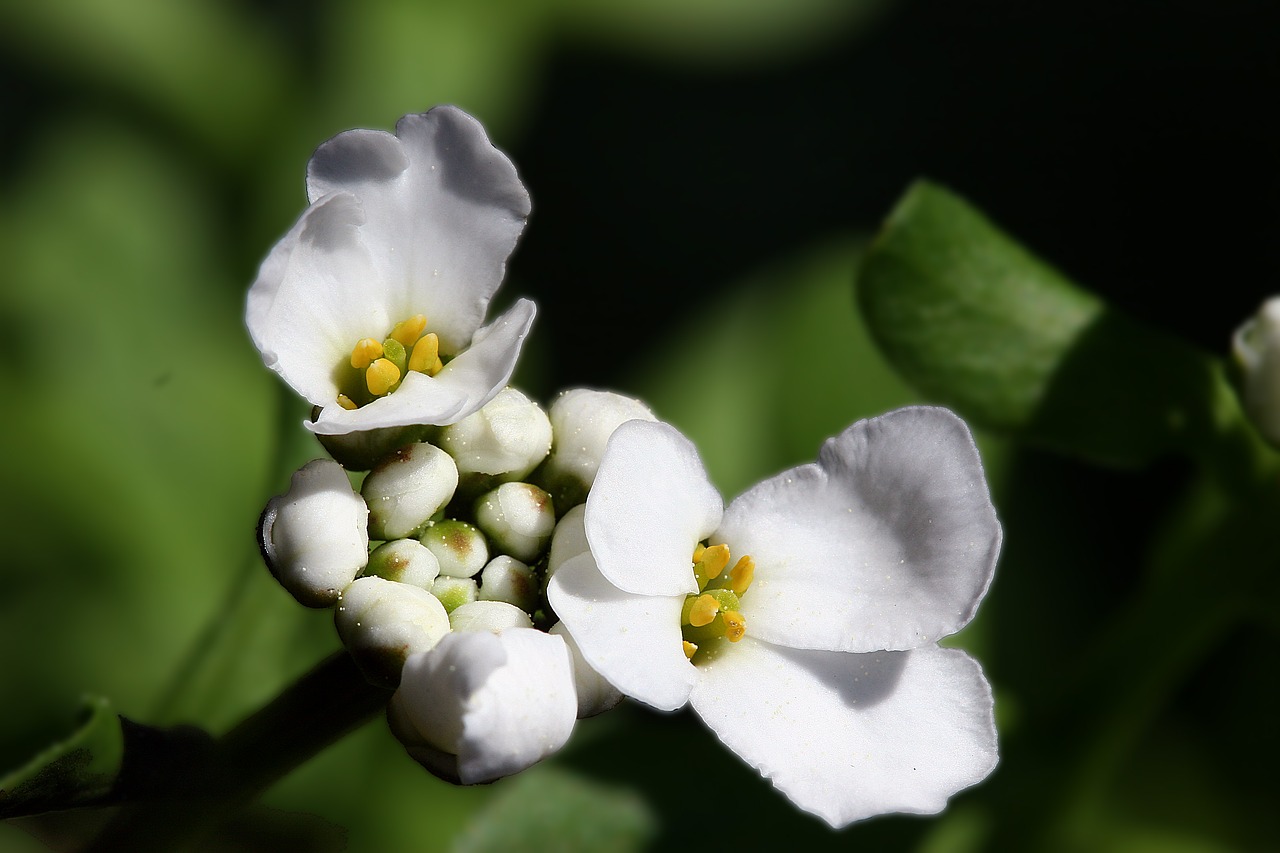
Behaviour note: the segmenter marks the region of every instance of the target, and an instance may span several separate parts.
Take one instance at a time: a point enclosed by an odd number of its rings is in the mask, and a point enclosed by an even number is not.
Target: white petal
[[[823,446],[818,462],[787,471],[752,488],[730,504],[716,539],[728,543],[735,557],[748,553],[756,562],[755,580],[741,602],[751,636],[788,646],[862,652],[921,647],[957,630],[970,620],[990,582],[1002,537],[977,452],[965,423],[945,409],[916,406],[855,424]]]
[[[585,659],[563,622],[557,622],[548,632],[553,635],[562,637],[570,651],[574,673],[575,686],[578,702],[578,718],[584,718],[597,715],[616,706],[622,700],[622,693],[599,674]]]
[[[623,591],[649,595],[678,595],[698,592],[692,568],[692,553],[697,544],[711,534],[719,523],[723,509],[722,498],[710,483],[694,445],[674,428],[665,423],[634,420],[620,425],[610,438],[586,504],[586,533],[601,573]]]
[[[457,756],[457,779],[465,785],[490,781],[521,771],[559,749],[567,740],[576,719],[577,704],[569,652],[563,640],[533,629],[513,628],[500,633],[470,632],[448,634],[432,651],[410,658],[405,667],[398,698],[397,713],[408,721],[427,746]]]
[[[382,335],[393,324],[380,291],[380,280],[359,228],[364,218],[359,206],[351,195],[332,195],[308,208],[291,231],[275,246],[262,265],[247,298],[246,325],[267,366],[313,405],[335,406],[339,390],[334,378],[335,369],[350,356],[351,349],[361,337]]]
[[[699,673],[684,655],[679,617],[685,596],[638,596],[618,589],[600,574],[590,553],[584,553],[561,564],[547,586],[549,603],[577,645],[587,663],[623,693],[661,710],[676,710],[686,702]]]
[[[426,313],[432,330],[440,334],[442,351],[453,354],[464,348],[483,320],[489,300],[502,281],[506,260],[521,233],[530,210],[529,196],[509,159],[491,144],[480,123],[455,107],[439,107],[424,114],[404,116],[394,135],[364,130],[343,133],[318,148],[308,168],[308,194],[313,200],[331,192],[349,192],[358,197],[366,214],[369,246],[390,289],[391,305],[399,320],[416,313]]]
[[[961,651],[928,647],[912,651],[863,654],[780,648],[748,637],[705,665],[690,700],[695,710],[729,748],[769,779],[800,808],[818,815],[834,827],[888,812],[931,814],[943,809],[949,796],[986,778],[998,761],[991,690],[977,663]]]

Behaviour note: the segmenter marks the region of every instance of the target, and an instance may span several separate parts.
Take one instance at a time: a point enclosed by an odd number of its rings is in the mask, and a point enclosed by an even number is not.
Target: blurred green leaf
[[[70,737],[51,746],[22,767],[0,779],[0,819],[58,809],[66,809],[96,801],[111,791],[124,760],[124,737],[119,719],[107,699],[100,697],[86,697],[85,720]]]
[[[871,330],[890,362],[926,396],[952,407],[977,424],[1008,431],[1052,448],[1116,464],[1140,464],[1174,449],[1194,455],[1213,443],[1226,423],[1239,420],[1238,408],[1215,359],[1180,341],[1122,315],[1025,250],[962,199],[935,185],[920,181],[905,193],[869,250],[858,278],[858,301]]]
[[[513,849],[536,853],[592,853],[599,851],[622,853],[641,850],[658,832],[657,817],[636,794],[586,779],[566,770],[544,765],[514,778],[485,808],[476,814],[467,830],[457,838],[452,849],[456,853],[504,853]]]

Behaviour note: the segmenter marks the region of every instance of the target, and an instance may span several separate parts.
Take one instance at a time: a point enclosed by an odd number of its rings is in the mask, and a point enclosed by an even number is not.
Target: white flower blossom
[[[494,322],[481,326],[530,209],[529,197],[510,161],[490,143],[478,121],[454,107],[439,107],[423,114],[404,116],[393,133],[355,129],[332,138],[316,151],[307,169],[308,209],[265,259],[247,297],[246,326],[268,367],[320,411],[308,428],[325,436],[418,424],[452,424],[478,410],[507,384],[534,316],[534,303],[522,299]]]
[[[944,409],[919,407],[860,422],[825,443],[817,461],[764,480],[724,508],[691,443],[667,424],[635,421],[620,426],[610,440],[586,505],[585,530],[591,550],[563,561],[550,580],[549,601],[588,663],[623,693],[664,711],[689,704],[722,741],[798,805],[836,827],[886,812],[935,813],[952,794],[985,778],[998,762],[991,690],[978,664],[962,650],[938,648],[937,641],[968,624],[989,584],[1002,538],[976,449],[964,422]]]

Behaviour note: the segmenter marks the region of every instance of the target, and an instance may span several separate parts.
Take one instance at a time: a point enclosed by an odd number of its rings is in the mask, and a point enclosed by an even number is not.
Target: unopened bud
[[[508,555],[499,555],[490,561],[481,572],[479,596],[481,600],[508,603],[527,613],[531,613],[536,609],[538,598],[538,583],[533,570],[526,564]]]
[[[1235,331],[1233,338],[1233,353],[1239,372],[1240,392],[1246,412],[1258,430],[1272,445],[1280,446],[1280,297],[1274,297],[1263,303],[1256,314]]]
[[[440,601],[425,589],[376,577],[361,577],[345,588],[335,610],[335,624],[341,640],[371,682],[388,686],[398,685],[402,666],[410,654],[431,650],[450,629],[449,617]]]
[[[317,438],[326,451],[346,469],[356,471],[367,471],[383,458],[398,448],[424,439],[432,427],[420,425],[389,427],[335,435],[317,434]],[[320,410],[318,406],[313,412],[312,418],[317,417]]]
[[[546,574],[548,580],[559,567],[572,558],[590,550],[585,531],[585,504],[579,504],[564,514],[555,527],[548,555]]]
[[[420,540],[436,557],[439,563],[441,575],[463,578],[473,577],[485,566],[489,558],[488,545],[483,534],[475,527],[465,522],[447,518],[430,526],[421,533]]]
[[[430,592],[442,603],[447,612],[451,613],[459,607],[478,600],[478,587],[476,581],[471,578],[459,578],[441,574],[435,581]]]
[[[364,573],[367,577],[373,575],[392,581],[408,584],[430,591],[439,571],[439,562],[431,551],[415,539],[400,539],[387,542],[375,549],[369,556],[369,561]]]
[[[365,565],[368,559],[367,508],[360,496],[354,492],[344,470],[334,461],[316,459],[293,474],[288,492],[270,499],[261,518],[259,529],[259,542],[265,560],[273,575],[301,603],[310,607],[326,607],[332,605]]]
[[[637,419],[655,421],[656,417],[646,405],[635,399],[611,392],[588,389],[572,389],[562,393],[550,406],[549,416],[553,429],[552,452],[532,479],[551,493],[560,512],[584,501],[593,482],[608,439],[616,428],[628,420]]]
[[[532,628],[533,624],[528,614],[519,608],[506,602],[478,600],[461,605],[449,614],[449,623],[453,631],[487,631],[498,633],[511,628]]]
[[[442,428],[439,433],[438,443],[455,458],[458,470],[464,481],[472,474],[509,481],[520,480],[530,473],[547,455],[551,446],[552,430],[547,414],[523,393],[508,386],[481,409],[459,422]]]
[[[527,563],[535,562],[547,545],[555,526],[555,512],[551,497],[542,489],[526,483],[506,483],[477,500],[475,510],[476,522],[490,538],[499,550]]]
[[[420,442],[400,448],[380,462],[367,476],[362,487],[362,493],[369,508],[369,530],[371,538],[389,540],[405,538],[411,535],[448,504],[457,486],[458,472],[452,458],[442,450],[430,444]]]

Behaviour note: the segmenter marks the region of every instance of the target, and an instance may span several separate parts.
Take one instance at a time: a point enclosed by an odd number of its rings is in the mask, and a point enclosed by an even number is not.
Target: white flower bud
[[[411,535],[449,502],[457,488],[458,474],[453,458],[440,449],[428,443],[416,443],[402,447],[378,464],[367,476],[362,487],[362,493],[369,508],[369,533],[372,538],[388,540],[405,538]]]
[[[1240,388],[1245,410],[1260,433],[1273,445],[1280,446],[1280,297],[1274,297],[1263,303],[1256,314],[1235,331],[1233,338],[1233,353],[1240,371]]]
[[[449,623],[453,631],[487,631],[498,633],[511,628],[533,628],[532,621],[526,612],[513,605],[499,601],[479,600],[460,605],[449,614]]]
[[[559,567],[572,558],[590,550],[585,531],[585,504],[579,504],[564,514],[556,525],[548,555],[546,577],[549,579]]]
[[[500,477],[506,480],[520,480],[530,473],[548,454],[552,438],[552,427],[547,414],[523,393],[508,386],[480,410],[456,423],[440,429],[438,443],[454,457],[460,475],[476,474]]]
[[[607,441],[617,427],[628,420],[637,419],[655,422],[656,418],[648,407],[638,400],[611,392],[588,389],[573,389],[561,393],[550,407],[549,415],[553,428],[553,444],[551,452],[534,479],[551,493],[560,512],[584,501],[593,482]]]
[[[569,739],[577,712],[569,650],[561,638],[527,628],[514,628],[497,635],[486,631],[450,633],[430,652],[412,656],[405,665],[401,684],[388,706],[388,720],[391,730],[414,759],[439,777],[464,784],[488,782],[519,772],[558,750]]]
[[[560,636],[565,642],[571,654],[579,718],[594,716],[615,707],[622,700],[622,693],[613,686],[588,664],[562,622],[558,622],[549,631],[550,635]]]
[[[420,540],[436,557],[439,563],[440,575],[464,578],[474,577],[485,566],[489,559],[488,545],[483,534],[475,527],[465,522],[447,519],[429,526],[420,536]]]
[[[478,600],[478,587],[476,581],[471,578],[460,578],[447,575],[440,575],[435,581],[430,592],[441,601],[447,612],[451,613],[460,606]]]
[[[360,496],[354,492],[344,470],[334,461],[314,460],[293,474],[289,490],[269,501],[259,524],[259,542],[265,560],[273,575],[300,603],[312,607],[328,607],[336,601],[342,589],[352,582],[368,560],[367,508]]]
[[[526,563],[531,563],[538,558],[548,543],[555,526],[555,514],[551,497],[542,489],[526,483],[506,483],[477,500],[475,511],[476,522],[500,550]]]
[[[506,602],[529,614],[536,608],[538,596],[538,583],[533,570],[526,564],[508,555],[499,555],[489,562],[481,572],[479,598],[485,601]]]
[[[423,588],[376,577],[361,577],[344,589],[335,611],[335,624],[340,638],[371,682],[392,686],[398,683],[402,666],[409,655],[430,650],[450,631],[450,620],[441,601]]]
[[[415,586],[430,591],[440,570],[439,562],[431,551],[415,539],[399,539],[384,543],[369,555],[368,565],[365,570],[365,576],[373,575],[390,580]]]

